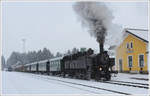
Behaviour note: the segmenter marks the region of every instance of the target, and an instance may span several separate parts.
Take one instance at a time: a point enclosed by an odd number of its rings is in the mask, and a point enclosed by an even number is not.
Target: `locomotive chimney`
[[[103,47],[103,43],[99,43],[100,52],[101,54],[104,50]]]
[[[99,35],[97,37],[97,41],[99,44],[99,51],[101,54],[104,50],[104,37],[101,36],[100,32],[96,34]]]

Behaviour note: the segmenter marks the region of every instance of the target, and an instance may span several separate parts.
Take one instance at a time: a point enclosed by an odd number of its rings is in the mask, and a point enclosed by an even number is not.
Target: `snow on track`
[[[42,75],[29,73],[13,72],[3,72],[3,80],[2,84],[3,94],[120,94],[118,93],[112,92],[115,91],[120,92],[128,94],[148,94],[148,89],[136,88],[129,86],[118,85],[106,83],[98,82],[96,82],[92,80],[91,81],[75,79],[65,78],[53,76]],[[145,81],[141,81],[145,84],[147,83]],[[96,88],[90,88],[91,86]],[[134,79],[132,82],[135,81]],[[124,78],[120,79],[123,80],[123,79]],[[124,79],[127,80],[127,79],[128,78]],[[66,83],[69,82],[71,83]],[[116,77],[118,78],[120,77]],[[115,79],[117,80],[119,79]]]
[[[96,87],[102,88],[106,89],[111,90],[122,92],[130,94],[148,94],[148,89],[135,88],[135,87],[128,86],[118,85],[106,83],[91,81],[81,80],[75,79],[63,78],[59,77],[49,76],[40,75],[40,77],[44,78],[45,77],[46,78],[60,80],[67,81],[75,83],[83,84]],[[105,94],[104,92],[103,94]]]
[[[45,80],[41,78],[35,78],[29,73],[10,72],[2,72],[2,94],[105,94],[112,94],[112,92],[108,92],[103,90],[97,90],[89,88],[83,86],[67,84],[53,80],[49,81]]]
[[[127,74],[123,73],[120,73],[116,76],[118,77],[113,77],[112,80],[123,81],[128,81],[126,82],[130,81],[128,82],[141,83],[148,84],[148,81],[143,80],[133,79],[131,78],[143,78],[148,79],[148,75],[141,74],[137,74],[125,73]]]
[[[89,84],[85,84],[73,82],[61,80],[53,78],[47,78],[46,76],[46,78],[40,75],[31,75],[34,77],[42,79],[49,81],[52,81],[50,80],[54,81],[53,80],[56,81],[57,81],[69,84],[70,85],[71,84],[73,86],[80,85],[81,87],[85,86],[83,87],[87,88],[85,87],[92,88],[90,91],[94,89],[94,90],[98,90],[96,91],[98,95],[99,94],[101,93],[98,93],[100,89],[100,91],[103,90],[108,91],[105,93],[110,92],[112,92],[114,94],[118,93],[117,94],[132,95],[131,94],[123,92],[121,92],[113,90],[103,88],[87,85]],[[103,92],[103,94],[104,94],[104,93]]]

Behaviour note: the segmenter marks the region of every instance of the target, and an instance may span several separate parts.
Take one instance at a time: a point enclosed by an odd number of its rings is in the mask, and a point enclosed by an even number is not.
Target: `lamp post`
[[[26,51],[25,47],[26,39],[24,37],[22,40],[23,44],[22,42],[23,45],[22,50],[24,54]]]

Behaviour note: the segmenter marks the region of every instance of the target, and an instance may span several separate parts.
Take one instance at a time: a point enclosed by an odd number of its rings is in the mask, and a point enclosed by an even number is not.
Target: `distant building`
[[[122,43],[117,47],[116,54],[116,67],[119,72],[129,72],[133,73],[131,72],[138,73],[148,73],[148,30],[140,29],[124,29],[124,39]]]

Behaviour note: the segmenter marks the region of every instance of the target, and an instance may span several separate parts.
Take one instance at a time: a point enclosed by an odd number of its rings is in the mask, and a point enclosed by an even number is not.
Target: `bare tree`
[[[62,53],[58,52],[57,52],[55,57],[61,57],[62,55]]]
[[[80,49],[78,49],[74,47],[72,50],[72,54],[74,54],[80,51],[78,50]]]

